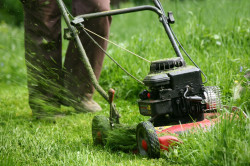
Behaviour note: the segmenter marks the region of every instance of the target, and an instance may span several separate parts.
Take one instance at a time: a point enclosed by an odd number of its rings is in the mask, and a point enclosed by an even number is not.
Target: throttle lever
[[[169,11],[168,13],[167,20],[170,24],[174,24],[175,22],[175,21],[172,11]]]

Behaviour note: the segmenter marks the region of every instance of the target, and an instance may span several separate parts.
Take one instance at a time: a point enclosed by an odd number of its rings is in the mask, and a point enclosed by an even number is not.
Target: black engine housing
[[[155,126],[160,126],[167,125],[171,123],[185,123],[191,121],[199,121],[204,119],[204,111],[206,108],[204,92],[204,87],[202,83],[201,72],[198,68],[191,66],[186,66],[184,62],[181,58],[173,58],[169,59],[157,61],[153,61],[150,67],[150,72],[143,81],[145,85],[149,87],[149,90],[145,90],[139,94],[140,100],[138,101],[140,113],[145,116],[151,116],[150,122],[151,120]]]

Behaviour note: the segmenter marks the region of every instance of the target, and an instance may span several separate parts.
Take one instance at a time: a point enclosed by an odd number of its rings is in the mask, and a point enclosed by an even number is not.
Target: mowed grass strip
[[[122,165],[126,164],[133,165],[150,165],[152,161],[150,160],[146,160],[137,155],[116,151],[112,151],[107,148],[93,145],[91,131],[91,121],[94,115],[92,114],[73,114],[65,117],[47,120],[35,120],[31,115],[31,111],[28,106],[27,99],[27,89],[22,87],[10,88],[2,86],[6,89],[0,93],[0,98],[1,102],[0,107],[1,108],[0,115],[0,157],[0,165],[80,165]],[[166,163],[166,160],[161,159],[153,161],[160,165]],[[105,113],[108,113],[108,108],[102,105],[106,109]]]

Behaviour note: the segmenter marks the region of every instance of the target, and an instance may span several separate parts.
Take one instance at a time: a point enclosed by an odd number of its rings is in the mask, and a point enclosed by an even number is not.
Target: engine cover
[[[140,96],[141,98],[138,102],[140,113],[145,116],[150,116],[155,126],[166,125],[173,122],[179,123],[180,121],[185,122],[195,120],[203,120],[204,116],[204,111],[206,108],[205,97],[204,93],[205,89],[202,83],[201,71],[197,68],[192,66],[185,66],[183,62],[182,63],[178,57],[176,60],[167,61],[157,61],[151,66],[149,75],[147,75],[143,81],[145,85],[149,87],[149,91],[145,90],[143,92]],[[171,64],[167,67],[165,66],[167,63]]]

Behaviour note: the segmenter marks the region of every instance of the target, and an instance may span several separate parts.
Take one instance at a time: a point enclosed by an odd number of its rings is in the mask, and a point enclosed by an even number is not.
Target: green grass
[[[169,165],[250,165],[250,147],[249,143],[250,137],[250,121],[241,115],[230,120],[222,119],[222,122],[207,132],[200,131],[193,134],[183,135],[182,139],[184,143],[167,153],[162,153],[162,158],[158,160],[151,160],[132,154],[119,151],[112,151],[107,148],[92,146],[91,129],[91,120],[95,114],[74,114],[71,108],[63,107],[63,110],[71,112],[68,116],[50,121],[38,121],[33,119],[28,103],[28,94],[26,86],[26,71],[24,57],[23,29],[10,26],[2,22],[0,26],[0,129],[0,165]],[[243,76],[250,68],[249,56],[250,52],[250,3],[246,0],[235,1],[231,0],[223,0],[219,2],[214,0],[184,1],[167,1],[163,3],[166,10],[172,10],[176,21],[172,27],[183,46],[208,77],[208,85],[216,85],[221,88],[223,96],[223,104],[230,105],[236,105],[249,114],[250,101],[249,88],[249,80]],[[113,17],[110,39],[137,53],[150,60],[175,56],[167,37],[156,15],[148,12],[143,12]],[[106,57],[103,68],[100,83],[106,90],[112,87],[117,91],[115,101],[122,116],[121,122],[128,124],[140,123],[148,118],[140,115],[136,101],[138,94],[144,87],[127,76]],[[142,80],[147,74],[150,68],[148,64],[109,44],[108,52],[130,72]],[[96,93],[95,98],[105,110],[99,114],[108,116],[110,106]],[[64,42],[63,51],[65,53],[67,42]],[[126,7],[133,4],[125,4]],[[191,61],[187,61],[191,66]]]

